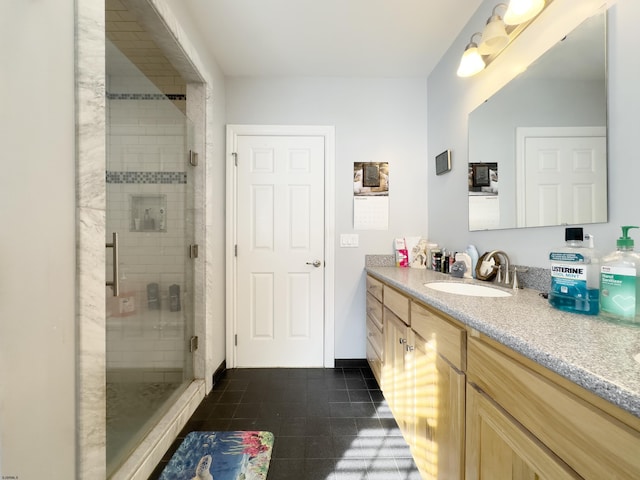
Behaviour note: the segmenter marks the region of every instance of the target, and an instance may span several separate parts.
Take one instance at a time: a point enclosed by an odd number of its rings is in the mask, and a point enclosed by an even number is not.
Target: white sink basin
[[[424,285],[429,288],[443,292],[462,295],[481,297],[508,297],[512,294],[506,291],[481,285],[467,283],[449,282],[439,281],[437,282],[425,283]]]

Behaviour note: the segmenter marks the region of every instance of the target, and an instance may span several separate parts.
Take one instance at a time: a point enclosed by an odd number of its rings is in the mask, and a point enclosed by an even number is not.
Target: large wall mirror
[[[607,222],[607,170],[606,125],[607,119],[606,70],[606,13],[602,12],[589,18],[469,115],[469,231]]]

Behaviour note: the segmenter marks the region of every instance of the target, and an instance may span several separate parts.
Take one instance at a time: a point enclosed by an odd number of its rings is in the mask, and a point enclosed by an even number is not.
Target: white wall
[[[458,249],[472,242],[482,251],[498,248],[505,250],[515,263],[548,268],[548,252],[551,247],[562,244],[564,240],[564,227],[553,227],[503,230],[490,232],[467,232],[467,115],[521,69],[523,62],[531,61],[585,18],[586,12],[603,2],[587,0],[568,0],[554,3],[483,72],[472,78],[458,78],[455,74],[460,57],[471,34],[483,25],[495,2],[487,0],[481,6],[428,78],[429,159],[447,147],[453,150],[453,171],[449,174],[438,177],[430,173],[428,181],[428,217],[430,237],[442,244]],[[619,0],[609,11],[608,81],[609,85],[609,223],[589,226],[586,230],[595,235],[597,247],[604,251],[615,250],[615,240],[620,234],[619,225],[635,225],[640,223],[640,215],[631,207],[638,201],[637,182],[640,166],[634,156],[637,133],[637,112],[640,107],[640,94],[636,87],[640,72],[640,63],[628,60],[637,56],[634,51],[637,24],[640,19],[640,2],[633,0]],[[552,9],[564,11],[561,16],[553,14]]]
[[[11,48],[0,49],[0,61],[4,68],[0,80],[0,139],[3,173],[0,177],[0,220],[3,226],[0,244],[0,476],[23,478],[75,478],[83,472],[93,472],[95,479],[104,474],[104,439],[96,426],[78,410],[79,397],[96,397],[93,392],[77,392],[78,332],[75,317],[76,295],[80,288],[76,283],[76,223],[87,219],[98,224],[102,214],[94,206],[99,200],[82,205],[80,217],[76,219],[76,142],[74,44],[76,6],[81,5],[85,16],[89,9],[86,2],[67,0],[42,0],[35,2],[7,0],[0,16],[0,43]],[[224,231],[224,167],[224,79],[213,60],[201,61],[197,52],[207,51],[200,41],[195,48],[182,35],[182,45],[207,80],[208,161],[207,172],[212,180],[208,191],[207,228],[215,233]],[[208,251],[210,343],[207,347],[208,377],[224,359],[224,234],[212,238]],[[96,80],[95,97],[81,105],[84,112],[100,114],[101,92]],[[87,297],[80,302],[90,311],[101,309],[100,296],[92,297],[90,284]],[[83,28],[103,31],[103,19],[83,17]],[[80,157],[79,164],[87,163],[100,142],[85,145],[88,157]],[[92,358],[90,341],[83,354],[99,366],[102,358]],[[89,272],[83,277],[89,281],[105,279],[102,270],[93,277]],[[179,30],[173,18],[168,16],[174,32]],[[80,458],[79,442],[87,452]],[[94,319],[82,317],[81,321],[93,324]],[[166,5],[158,0],[158,7],[166,12]],[[91,13],[101,14],[100,2],[96,2],[97,11]],[[86,254],[99,256],[92,250]]]
[[[75,380],[76,343],[75,320],[75,138],[74,115],[74,0],[43,0],[36,2],[10,0],[3,3],[3,12],[0,18],[0,62],[3,72],[0,77],[0,143],[2,150],[0,185],[0,266],[0,476],[22,478],[75,478],[75,415],[76,403]]]
[[[336,133],[336,195],[335,204],[336,233],[359,233],[359,248],[340,248],[336,237],[335,294],[335,358],[365,358],[364,254],[393,253],[393,240],[396,236],[413,235],[426,235],[426,116],[427,110],[425,79],[302,78],[227,78],[227,122],[233,124],[334,125]],[[390,174],[390,208],[389,229],[385,231],[353,231],[353,162],[370,162],[389,162]]]

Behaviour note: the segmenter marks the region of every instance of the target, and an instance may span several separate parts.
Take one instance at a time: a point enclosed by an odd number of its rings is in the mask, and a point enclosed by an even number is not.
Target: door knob
[[[321,266],[322,262],[320,260],[316,260],[312,262],[306,262],[307,265],[312,265],[317,268]]]

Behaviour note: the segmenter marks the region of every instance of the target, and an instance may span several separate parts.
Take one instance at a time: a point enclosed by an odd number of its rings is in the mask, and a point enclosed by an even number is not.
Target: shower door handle
[[[106,248],[113,248],[113,281],[106,281],[106,286],[111,286],[113,290],[113,296],[119,296],[119,259],[118,236],[118,232],[113,232],[113,238],[112,243],[106,243]]]

